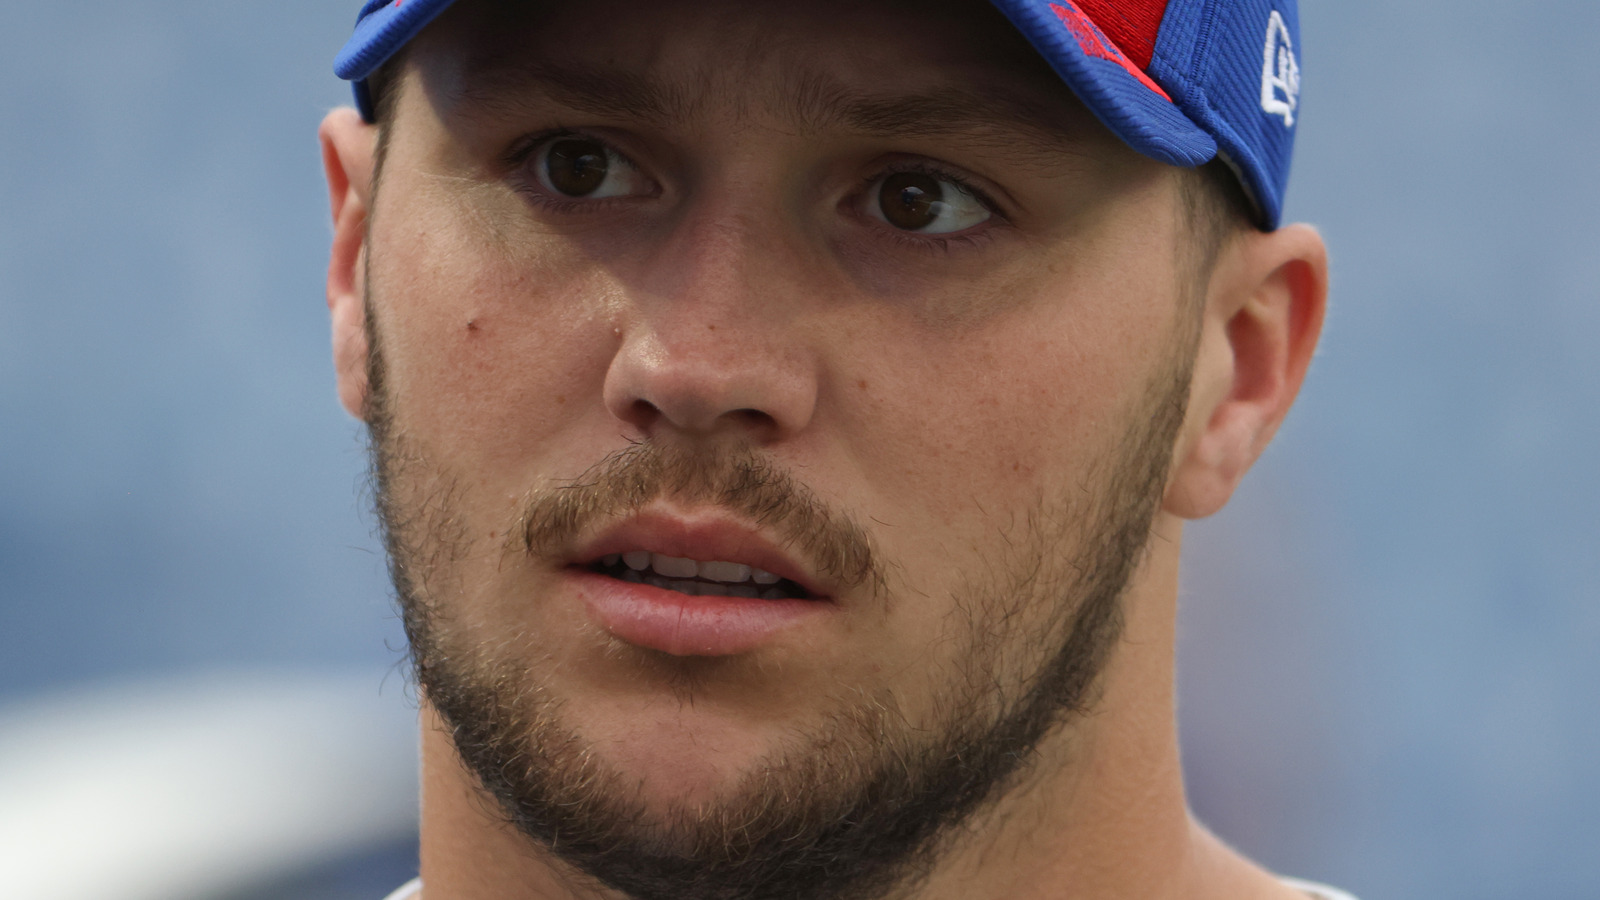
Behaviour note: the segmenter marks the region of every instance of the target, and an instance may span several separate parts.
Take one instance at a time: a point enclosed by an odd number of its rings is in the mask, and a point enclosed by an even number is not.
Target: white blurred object
[[[6,897],[39,900],[191,900],[287,875],[415,832],[417,816],[415,716],[401,678],[391,675],[381,696],[384,673],[286,671],[209,673],[185,678],[84,688],[0,707],[0,885]]]

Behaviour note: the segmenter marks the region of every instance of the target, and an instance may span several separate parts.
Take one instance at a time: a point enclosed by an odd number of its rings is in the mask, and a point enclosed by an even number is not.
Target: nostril
[[[635,399],[630,408],[630,413],[639,421],[649,421],[660,415],[660,410],[652,403],[643,399]]]
[[[772,415],[761,410],[750,408],[742,408],[731,411],[727,415],[732,418],[736,419],[742,424],[763,429],[771,428],[776,426],[776,421]]]

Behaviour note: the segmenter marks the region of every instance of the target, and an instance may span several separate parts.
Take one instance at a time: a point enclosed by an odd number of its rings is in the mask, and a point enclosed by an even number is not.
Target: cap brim
[[[335,75],[354,83],[357,105],[366,121],[374,121],[374,111],[365,80],[452,4],[453,0],[369,0],[362,9],[354,31],[335,61]]]
[[[1216,158],[1218,147],[1214,139],[1185,113],[1069,0],[992,0],[1102,123],[1135,150],[1164,163],[1185,167],[1200,166]]]
[[[1190,119],[1069,0],[992,0],[1102,123],[1135,150],[1162,162],[1187,168],[1202,165],[1217,157],[1215,140]],[[355,83],[357,105],[370,122],[374,111],[364,80],[452,4],[453,0],[370,0],[363,8],[354,31],[334,64],[337,76]]]

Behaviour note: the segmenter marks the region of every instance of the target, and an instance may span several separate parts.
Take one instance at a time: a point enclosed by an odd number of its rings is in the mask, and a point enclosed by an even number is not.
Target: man
[[[1007,0],[599,0],[586,4],[372,0],[339,64],[361,107],[329,114],[321,133],[335,221],[329,292],[340,399],[370,426],[381,515],[420,687],[423,725],[422,879],[396,895],[441,900],[548,898],[1298,899],[1332,892],[1274,878],[1226,848],[1187,813],[1173,712],[1173,636],[1181,523],[1217,511],[1284,419],[1312,356],[1326,303],[1326,252],[1314,230],[1278,225],[1298,104],[1297,16],[1290,0]]]

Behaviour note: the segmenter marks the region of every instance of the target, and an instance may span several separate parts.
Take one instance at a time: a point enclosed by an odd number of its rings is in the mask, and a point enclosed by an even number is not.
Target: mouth
[[[677,656],[736,656],[781,643],[793,628],[821,627],[841,610],[834,591],[762,530],[713,510],[683,511],[656,508],[620,522],[580,548],[567,567],[593,622],[623,642]]]
[[[593,573],[633,584],[642,584],[691,596],[736,598],[750,600],[814,600],[819,598],[797,582],[749,564],[722,560],[700,560],[684,557],[675,557],[642,549],[605,555],[587,567]]]

